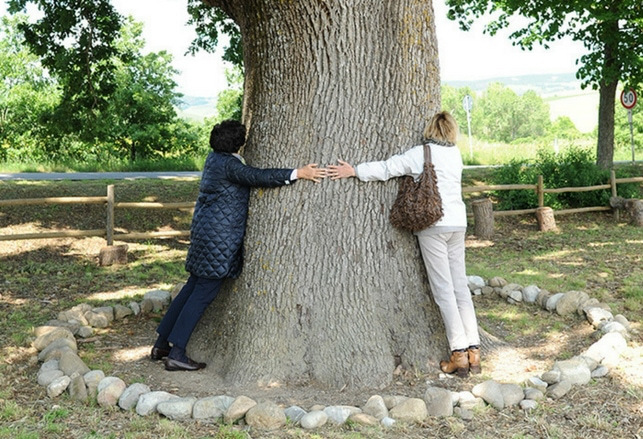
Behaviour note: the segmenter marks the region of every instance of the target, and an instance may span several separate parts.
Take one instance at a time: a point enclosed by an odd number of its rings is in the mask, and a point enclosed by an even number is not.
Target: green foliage
[[[484,139],[500,141],[509,143],[518,139],[541,137],[549,128],[549,107],[534,91],[528,91],[520,97],[512,90],[500,83],[491,84],[474,106],[472,113],[472,132]]]
[[[217,118],[216,122],[231,119],[241,121],[242,116],[243,94],[243,74],[241,68],[234,68],[225,72],[228,85],[227,89],[219,93],[217,103]]]
[[[594,156],[589,150],[575,147],[571,147],[558,154],[542,149],[538,151],[537,157],[534,161],[528,160],[514,160],[509,164],[501,167],[494,174],[493,181],[497,184],[537,184],[538,175],[542,175],[545,188],[579,187],[602,185],[609,183],[609,171],[601,169],[594,164]],[[608,206],[611,193],[609,189],[580,192],[548,193],[544,194],[544,204],[555,209],[603,206]],[[524,190],[494,191],[494,196],[498,201],[498,210],[512,210],[538,207],[537,196],[535,192]],[[635,196],[638,190],[636,185],[618,185],[619,195],[629,197]],[[617,177],[626,176],[630,172],[626,169],[617,171]]]
[[[241,34],[238,26],[224,11],[219,8],[209,6],[200,0],[188,0],[188,12],[191,16],[187,24],[195,26],[196,36],[189,49],[190,54],[202,49],[213,54],[219,43],[219,37],[221,33],[225,34],[229,39],[229,45],[224,48],[224,54],[223,59],[230,62],[239,69],[243,69],[243,52],[242,47]]]
[[[115,89],[115,77],[116,61],[124,57],[115,43],[118,37],[122,19],[108,0],[9,0],[9,8],[11,12],[25,11],[28,5],[34,5],[44,13],[35,23],[23,22],[19,26],[29,47],[33,53],[40,57],[42,63],[57,80],[62,92],[61,102],[46,120],[63,133],[79,133],[82,139],[90,140],[100,135],[101,116],[109,104],[109,100]]]
[[[17,147],[23,147],[29,149],[35,149],[43,145],[39,140],[44,131],[39,121],[40,115],[52,111],[58,101],[59,94],[52,80],[46,76],[38,58],[30,52],[22,43],[18,27],[26,21],[25,15],[18,15],[14,17],[2,17],[0,24],[0,75],[3,79],[0,83],[0,160],[5,160],[15,154]]]
[[[579,67],[576,74],[583,88],[590,86],[594,89],[600,89],[601,97],[599,112],[602,122],[599,126],[597,149],[597,160],[604,169],[612,164],[614,154],[613,145],[614,111],[610,104],[603,104],[613,96],[616,85],[621,82],[636,90],[643,82],[643,57],[640,52],[643,45],[643,24],[640,0],[621,0],[617,2],[610,0],[581,0],[573,2],[546,0],[527,2],[520,0],[447,0],[449,18],[458,21],[462,29],[469,30],[474,20],[489,15],[491,20],[485,26],[485,31],[493,35],[500,29],[511,27],[511,17],[521,16],[527,19],[528,24],[521,23],[509,37],[521,48],[531,50],[536,43],[547,47],[550,42],[565,37],[581,42],[588,52],[575,61]]]

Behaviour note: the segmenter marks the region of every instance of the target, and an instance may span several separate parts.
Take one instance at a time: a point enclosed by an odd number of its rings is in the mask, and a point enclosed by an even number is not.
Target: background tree
[[[208,360],[210,373],[221,374],[231,382],[304,382],[333,387],[378,387],[389,383],[397,363],[425,371],[446,354],[447,346],[439,313],[431,300],[414,236],[393,230],[386,218],[397,189],[397,182],[363,185],[354,181],[325,183],[318,185],[297,184],[294,188],[253,192],[246,239],[246,262],[243,277],[229,284],[203,317],[188,348],[196,359]],[[219,8],[238,25],[242,40],[245,77],[243,119],[249,130],[244,155],[249,163],[259,166],[292,166],[310,161],[326,164],[341,158],[355,162],[383,158],[416,144],[429,117],[440,109],[439,72],[431,1],[387,0],[376,2],[329,1],[315,2],[276,2],[264,0],[213,0],[206,2]]]
[[[31,3],[44,13],[42,17],[33,23],[24,22],[20,26],[26,41],[33,53],[40,57],[42,65],[57,79],[63,93],[60,103],[53,114],[52,126],[61,128],[64,133],[78,133],[83,139],[92,139],[100,135],[99,130],[101,112],[105,110],[115,89],[115,62],[120,56],[116,43],[123,18],[115,10],[109,0],[9,0],[9,11],[13,13],[26,10],[27,4]]]
[[[51,111],[58,102],[59,96],[54,82],[45,75],[38,57],[32,54],[22,43],[22,36],[17,27],[26,21],[26,16],[16,16],[14,17],[2,17],[0,21],[0,86],[0,159],[6,159],[12,156],[25,155],[25,150],[34,151],[41,147],[40,140],[45,136],[39,122],[42,115]]]
[[[175,108],[182,94],[175,92],[177,85],[174,78],[179,72],[171,66],[172,56],[164,51],[143,55],[142,50],[145,44],[142,35],[143,25],[130,18],[125,22],[115,46],[119,53],[126,54],[126,62],[121,59],[114,59],[115,68],[114,77],[115,89],[107,107],[103,121],[105,125],[104,131],[120,150],[128,155],[130,160],[134,161],[138,158],[148,158],[170,152],[173,146],[169,143],[172,127],[177,117]]]
[[[597,164],[605,169],[612,165],[614,149],[614,116],[615,98],[618,82],[622,81],[635,89],[643,82],[643,7],[640,0],[584,0],[573,2],[565,2],[550,0],[533,1],[511,0],[447,0],[450,18],[458,21],[462,29],[469,30],[473,20],[489,14],[494,17],[484,30],[493,35],[499,30],[510,26],[510,17],[523,16],[529,21],[509,36],[515,43],[524,49],[530,49],[537,43],[547,47],[550,42],[565,37],[584,43],[587,53],[578,60],[577,78],[582,80],[582,87],[590,86],[594,89],[599,89]]]

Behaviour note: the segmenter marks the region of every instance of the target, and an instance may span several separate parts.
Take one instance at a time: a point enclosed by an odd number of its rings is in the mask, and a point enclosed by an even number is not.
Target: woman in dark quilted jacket
[[[157,329],[158,337],[151,352],[151,359],[156,360],[165,359],[165,369],[172,371],[184,370],[192,371],[204,368],[206,364],[193,361],[186,355],[186,347],[193,331],[204,311],[217,295],[224,279],[239,277],[243,262],[243,242],[248,211],[250,187],[277,187],[294,183],[298,178],[318,182],[326,176],[326,170],[312,163],[297,169],[263,169],[247,166],[238,152],[245,142],[246,132],[245,126],[236,121],[229,120],[215,125],[211,132],[210,143],[212,150],[206,160],[191,226],[191,241],[186,262],[186,269],[190,275],[185,285],[171,304]]]

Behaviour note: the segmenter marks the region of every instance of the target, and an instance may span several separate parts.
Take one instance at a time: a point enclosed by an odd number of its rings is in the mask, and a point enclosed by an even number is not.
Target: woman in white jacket
[[[466,276],[465,257],[466,209],[462,198],[461,179],[463,164],[460,152],[455,145],[459,128],[455,120],[448,112],[440,112],[432,118],[423,134],[430,147],[444,214],[442,218],[432,226],[415,233],[419,243],[434,299],[439,308],[445,325],[448,342],[452,353],[449,361],[441,361],[440,366],[444,373],[454,373],[465,378],[469,373],[480,373],[480,340],[474,307]],[[339,159],[339,165],[328,165],[329,175],[332,179],[356,177],[362,181],[384,181],[394,177],[407,176],[417,177],[423,172],[424,156],[423,145],[418,145],[401,154],[393,156],[384,161],[362,163],[354,167]]]

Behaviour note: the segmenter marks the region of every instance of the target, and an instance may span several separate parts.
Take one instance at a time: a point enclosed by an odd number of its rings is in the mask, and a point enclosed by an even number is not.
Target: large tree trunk
[[[257,190],[252,193],[245,248],[245,267],[241,279],[228,283],[203,317],[189,344],[190,355],[210,363],[209,370],[237,383],[304,382],[332,388],[382,386],[389,383],[397,363],[423,370],[435,366],[448,349],[440,316],[432,300],[414,236],[394,230],[388,222],[388,212],[397,190],[397,182],[363,184],[354,179],[312,185],[306,182],[275,190]],[[325,166],[341,158],[353,163],[385,158],[418,143],[427,120],[440,108],[440,80],[431,1],[401,0],[359,1],[342,0],[279,2],[265,0],[225,1],[211,0],[207,3],[221,7],[238,22],[243,36],[246,73],[244,119],[250,133],[244,153],[248,163],[257,166],[294,167],[313,161]]]
[[[609,169],[613,166],[614,146],[614,123],[615,99],[618,82],[616,79],[603,79],[600,81],[599,94],[598,127],[597,154],[597,165],[604,169]],[[618,74],[614,74],[613,69],[619,69],[615,64],[614,49],[606,43],[604,50],[603,73],[603,77],[614,78],[618,78]],[[603,26],[603,32],[619,32],[618,22],[615,21],[611,22],[606,22]]]

